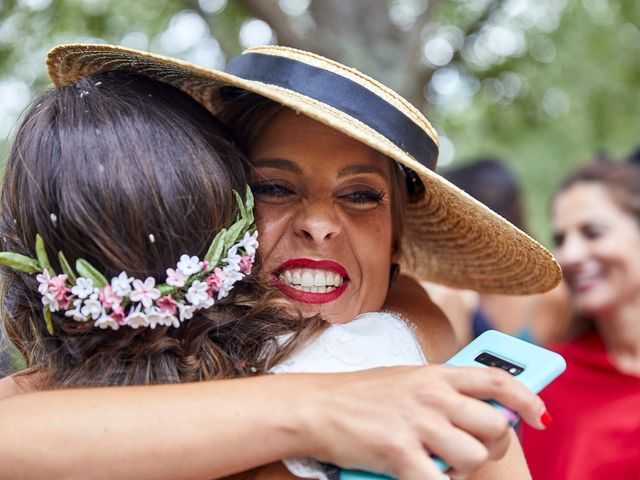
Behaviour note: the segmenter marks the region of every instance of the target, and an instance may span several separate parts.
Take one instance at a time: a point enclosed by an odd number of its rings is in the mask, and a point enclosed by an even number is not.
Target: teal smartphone
[[[562,356],[549,350],[494,330],[490,330],[483,333],[457,353],[448,361],[446,365],[467,367],[471,366],[480,367],[494,367],[503,369],[512,375],[535,393],[539,393],[543,389],[562,373],[566,368],[566,363]],[[355,470],[340,470],[340,480],[357,480],[390,479],[392,477]],[[514,426],[518,421],[517,415],[493,400],[486,400],[508,417],[510,425]],[[450,467],[442,460],[434,455],[433,460],[443,473]]]

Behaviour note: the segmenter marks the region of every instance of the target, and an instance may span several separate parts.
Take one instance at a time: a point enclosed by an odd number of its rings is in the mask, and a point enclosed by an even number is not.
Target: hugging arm
[[[425,446],[433,445],[433,450],[461,471],[473,471],[486,457],[486,451],[472,443],[468,457],[447,446],[451,439],[457,441],[455,425],[466,431],[481,430],[491,437],[500,438],[500,418],[486,426],[476,424],[477,410],[487,409],[480,417],[489,418],[496,410],[465,395],[495,399],[518,410],[531,425],[539,427],[538,405],[525,393],[509,384],[509,378],[487,369],[470,376],[468,369],[427,366],[386,368],[354,373],[326,374],[294,374],[179,385],[41,392],[13,396],[0,401],[0,437],[10,440],[0,442],[0,478],[12,479],[178,479],[217,478],[285,458],[307,455],[346,467],[389,473],[404,480],[427,480],[440,478],[425,452]],[[453,432],[453,438],[442,433]]]
[[[0,437],[11,440],[0,442],[0,479],[164,479],[210,479],[232,474],[290,457],[309,456],[346,467],[389,473],[404,480],[427,480],[441,478],[424,449],[437,453],[460,472],[474,472],[488,457],[495,458],[503,455],[510,445],[506,420],[491,407],[475,398],[493,398],[519,412],[528,423],[539,428],[543,402],[502,371],[491,369],[465,369],[432,365],[423,367],[395,367],[350,373],[270,375],[247,379],[213,381],[190,384],[49,391],[16,395],[0,400]],[[445,318],[425,302],[422,316],[417,325],[433,332],[429,340],[445,346],[448,336]],[[406,304],[389,305],[414,320]],[[414,301],[426,301],[417,290],[411,290]],[[443,346],[437,354],[443,360],[450,352]],[[504,459],[497,468],[504,470]]]

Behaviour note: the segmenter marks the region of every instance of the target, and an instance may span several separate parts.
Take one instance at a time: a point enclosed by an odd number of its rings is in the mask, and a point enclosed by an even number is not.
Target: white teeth
[[[308,270],[304,270],[302,274],[301,285],[304,287],[310,287],[314,286],[314,277],[313,273]]]
[[[325,276],[325,273],[321,271],[317,271],[314,276],[314,280],[313,285],[317,287],[323,287],[327,285],[327,280]]]
[[[325,293],[330,292],[341,286],[344,281],[341,275],[335,272],[326,270],[312,269],[292,269],[281,272],[278,276],[279,280],[298,290],[313,293]]]

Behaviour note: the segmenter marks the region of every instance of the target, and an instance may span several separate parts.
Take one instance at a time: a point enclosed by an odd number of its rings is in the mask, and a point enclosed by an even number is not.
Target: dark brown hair
[[[468,164],[445,171],[442,175],[448,180],[482,203],[520,229],[526,231],[521,190],[519,181],[515,174],[503,161],[493,158],[482,158]]]
[[[254,148],[271,122],[281,113],[290,109],[269,99],[256,94],[237,89],[229,88],[223,91],[226,101],[222,105],[218,115],[232,130],[238,139],[239,145],[247,155]],[[408,200],[407,188],[403,173],[398,163],[387,157],[390,167],[392,196],[391,203],[393,227],[393,246],[395,252],[401,253],[401,246],[405,225],[405,207]]]
[[[112,72],[82,79],[75,85],[46,92],[29,110],[18,132],[5,170],[0,208],[0,249],[34,257],[36,233],[42,236],[54,269],[60,273],[56,252],[63,251],[73,266],[77,258],[87,259],[109,279],[124,271],[137,278],[152,276],[162,283],[167,268],[174,266],[182,254],[203,256],[216,233],[231,224],[237,212],[232,190],[245,192],[247,163],[219,122],[188,95],[168,85],[132,73]],[[245,375],[263,372],[289,352],[296,340],[281,346],[277,337],[292,332],[299,333],[304,325],[285,302],[251,276],[236,284],[230,295],[210,309],[201,310],[178,328],[166,327],[132,329],[126,326],[117,331],[96,329],[91,322],[77,323],[58,312],[53,314],[54,336],[47,334],[35,276],[2,267],[4,322],[9,338],[24,357],[29,368],[44,373],[42,387],[168,383]]]
[[[596,183],[605,187],[616,204],[624,211],[635,218],[640,226],[640,169],[638,165],[611,160],[598,160],[580,167],[564,179],[555,196],[580,183]]]

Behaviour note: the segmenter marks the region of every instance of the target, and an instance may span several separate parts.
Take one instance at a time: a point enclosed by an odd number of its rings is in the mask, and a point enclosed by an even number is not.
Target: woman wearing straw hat
[[[318,311],[335,323],[349,322],[354,315],[387,307],[405,315],[423,336],[427,359],[438,361],[453,353],[447,350],[451,332],[420,289],[405,277],[395,284],[385,304],[394,259],[401,257],[403,268],[415,275],[454,286],[495,292],[532,293],[547,290],[560,280],[557,264],[541,246],[433,173],[438,137],[423,116],[396,94],[358,72],[312,54],[272,46],[252,50],[231,63],[228,72],[217,72],[145,53],[105,46],[67,46],[53,50],[48,63],[55,83],[61,86],[89,73],[134,67],[137,71],[182,88],[212,110],[219,111],[223,99],[238,100],[234,87],[264,96],[305,115],[298,124],[290,111],[281,112],[250,152],[256,162],[256,183],[259,195],[266,270],[285,294],[298,302],[304,312]],[[439,478],[423,447],[442,457],[461,472],[471,472],[489,456],[496,457],[505,452],[509,441],[505,422],[491,408],[473,398],[495,398],[520,412],[531,425],[543,428],[544,406],[509,377],[489,370],[474,372],[432,366],[336,375],[307,375],[127,391],[34,394],[14,402],[4,401],[0,422],[11,421],[10,412],[34,412],[29,421],[36,422],[43,400],[60,419],[84,411],[84,420],[75,424],[74,438],[87,439],[85,452],[107,448],[117,437],[118,455],[97,455],[95,462],[121,478],[143,472],[149,477],[193,478],[222,475],[291,456],[307,455],[345,465],[389,472],[401,478]],[[306,155],[317,149],[327,155],[315,171],[301,159],[301,143],[283,141],[282,130],[320,140],[306,145]],[[128,429],[127,433],[106,440],[96,433],[102,425]],[[513,447],[504,466],[515,466],[518,475],[527,475]],[[122,406],[143,402],[146,412],[129,416]],[[67,471],[73,462],[64,460],[65,452],[56,451],[52,458]],[[320,291],[305,291],[303,277],[310,274]],[[42,441],[55,443],[67,437],[58,429]],[[394,225],[393,209],[405,213],[406,225]],[[407,190],[408,201],[393,187],[400,185]],[[279,177],[282,173],[297,175],[296,180]],[[175,465],[181,458],[189,458],[189,465]],[[322,286],[316,283],[316,273],[324,275]],[[333,273],[334,282],[328,285],[326,273]],[[125,453],[126,462],[113,462]],[[21,455],[15,449],[2,455]],[[392,294],[405,286],[400,296]]]

